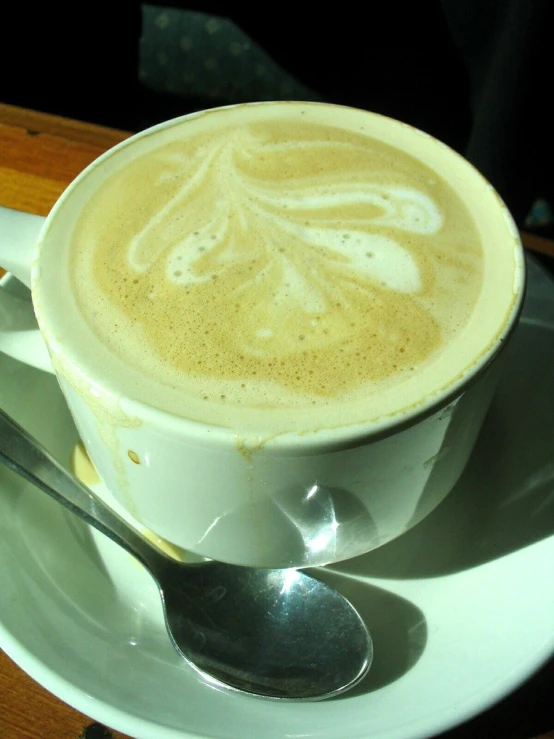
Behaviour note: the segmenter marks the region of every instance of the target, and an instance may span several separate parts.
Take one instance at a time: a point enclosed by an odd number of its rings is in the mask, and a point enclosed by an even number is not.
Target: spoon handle
[[[166,558],[95,495],[66,470],[45,450],[43,446],[0,409],[0,462],[37,486],[71,511],[124,548],[152,571],[160,560]]]

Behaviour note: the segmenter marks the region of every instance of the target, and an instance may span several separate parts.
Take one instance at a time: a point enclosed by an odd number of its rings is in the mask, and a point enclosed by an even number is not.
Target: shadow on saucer
[[[375,691],[395,681],[410,670],[417,662],[423,653],[427,640],[427,627],[426,620],[421,610],[407,600],[379,587],[346,577],[324,568],[316,570],[313,574],[333,587],[349,600],[356,609],[367,626],[372,638],[374,651],[373,662],[367,675],[360,683],[345,694],[334,699],[339,700]]]
[[[554,534],[554,394],[552,390],[552,373],[554,366],[554,345],[552,330],[539,324],[526,323],[518,328],[514,336],[498,390],[471,458],[461,478],[449,495],[427,518],[395,540],[365,555],[330,566],[334,571],[349,574],[403,579],[439,576],[469,569],[509,554]]]

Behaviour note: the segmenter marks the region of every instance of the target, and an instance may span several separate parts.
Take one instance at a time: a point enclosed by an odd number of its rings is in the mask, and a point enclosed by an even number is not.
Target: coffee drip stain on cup
[[[81,441],[74,448],[72,454],[70,468],[73,475],[82,483],[88,487],[93,487],[101,484],[101,479],[88,454]],[[176,560],[183,561],[190,559],[186,552],[159,536],[149,529],[134,521],[134,525],[139,529],[140,533],[164,553]],[[130,557],[131,561],[135,562],[134,558]]]

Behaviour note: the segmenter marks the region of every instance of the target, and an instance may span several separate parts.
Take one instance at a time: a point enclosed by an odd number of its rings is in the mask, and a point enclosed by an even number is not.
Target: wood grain
[[[94,723],[92,719],[75,710],[42,688],[10,660],[5,653],[0,650],[0,739],[78,739],[86,727]],[[130,739],[127,735],[112,730],[108,728],[113,739]]]
[[[0,121],[5,125],[17,129],[23,130],[30,134],[48,134],[67,141],[90,145],[103,151],[113,146],[131,134],[127,132],[58,116],[0,103]]]
[[[129,133],[71,121],[42,113],[30,112],[27,118],[23,109],[0,104],[0,205],[46,216],[67,185],[90,163],[109,148],[128,137]]]

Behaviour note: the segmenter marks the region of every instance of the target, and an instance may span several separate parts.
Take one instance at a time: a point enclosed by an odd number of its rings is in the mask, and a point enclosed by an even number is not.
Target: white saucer
[[[282,739],[289,737],[384,739],[429,737],[466,720],[500,700],[541,667],[554,653],[554,400],[551,383],[554,366],[554,286],[533,261],[524,317],[512,344],[509,364],[474,454],[461,482],[442,505],[411,532],[377,551],[328,570],[326,576],[349,597],[367,621],[375,642],[375,662],[365,682],[343,697],[319,703],[281,703],[227,694],[205,684],[177,656],[166,637],[158,595],[148,575],[124,552],[7,470],[0,468],[0,645],[18,665],[48,690],[93,719],[139,739],[180,739],[191,737]],[[53,378],[0,355],[0,406],[43,441],[62,462],[67,464],[77,436]]]

